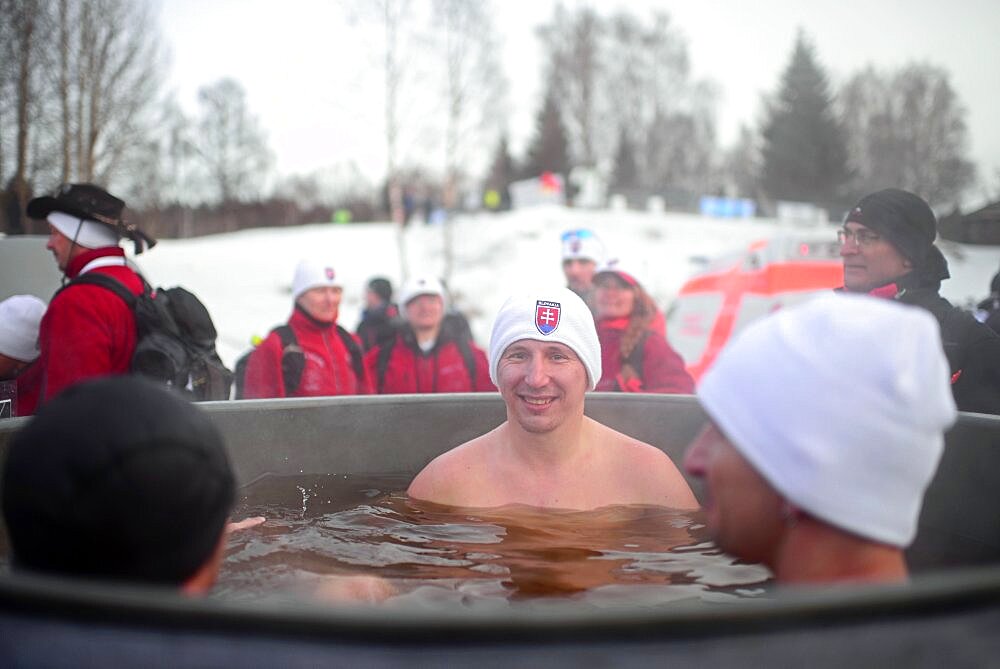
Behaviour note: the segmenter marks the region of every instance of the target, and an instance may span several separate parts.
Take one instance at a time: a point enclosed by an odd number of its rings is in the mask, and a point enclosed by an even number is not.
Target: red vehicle
[[[696,381],[711,364],[730,337],[755,319],[782,307],[802,301],[819,292],[827,291],[843,284],[843,273],[838,244],[832,231],[829,235],[818,233],[782,233],[770,239],[755,241],[744,251],[719,258],[685,283],[667,314],[667,335],[670,343],[686,361],[688,371]]]

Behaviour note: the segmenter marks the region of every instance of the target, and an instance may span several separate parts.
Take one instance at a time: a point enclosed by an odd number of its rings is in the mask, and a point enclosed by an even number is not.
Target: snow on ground
[[[532,286],[563,283],[560,259],[560,234],[567,229],[586,227],[596,232],[611,254],[633,270],[662,308],[668,305],[686,279],[703,267],[704,259],[743,249],[752,241],[770,237],[787,228],[767,219],[735,220],[710,219],[695,215],[540,207],[501,214],[461,216],[452,225],[455,261],[449,285],[456,306],[469,317],[477,343],[486,348],[493,317],[509,293]],[[152,284],[168,287],[181,284],[196,293],[210,310],[219,333],[218,350],[225,363],[231,366],[239,355],[249,349],[252,335],[265,336],[272,326],[285,322],[291,310],[290,286],[295,265],[304,257],[329,263],[346,282],[339,323],[353,332],[363,307],[364,286],[371,277],[384,274],[398,288],[403,273],[397,231],[390,222],[345,225],[327,224],[250,230],[183,240],[165,240],[136,260]],[[944,283],[942,293],[956,304],[966,305],[985,296],[1000,259],[1000,248],[943,243],[942,247],[950,263],[952,279]],[[444,271],[444,229],[440,226],[411,225],[402,236],[408,274],[442,275]],[[835,237],[835,226],[808,231]]]

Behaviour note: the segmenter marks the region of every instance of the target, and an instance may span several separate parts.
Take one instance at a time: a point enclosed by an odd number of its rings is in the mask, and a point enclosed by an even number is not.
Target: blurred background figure
[[[402,285],[399,302],[403,315],[394,337],[370,350],[365,357],[365,364],[376,393],[383,394],[473,392],[487,392],[496,390],[489,377],[489,367],[485,352],[474,343],[467,322],[461,315],[454,312],[446,313],[445,289],[440,280],[431,276],[415,276]]]
[[[287,323],[272,330],[268,337],[250,353],[245,362],[245,371],[241,362],[237,362],[237,398],[275,398],[367,394],[371,393],[371,385],[364,366],[360,341],[337,323],[344,282],[331,266],[302,259],[296,267],[293,282],[293,312]]]
[[[984,323],[995,332],[1000,334],[1000,269],[994,275],[991,281],[990,288],[990,295],[986,298],[977,304],[976,316],[979,321]]]
[[[605,262],[605,248],[600,239],[590,229],[575,229],[564,232],[561,237],[562,251],[562,268],[569,288],[583,299],[590,309],[594,312],[593,295],[593,278],[598,266]]]
[[[393,288],[389,280],[383,277],[374,277],[367,284],[365,296],[365,306],[356,333],[365,351],[369,350],[395,337],[395,321],[399,316],[399,311],[397,307],[392,301]]]
[[[46,309],[45,303],[33,295],[15,295],[0,302],[0,418],[27,415],[36,404],[41,379],[36,365],[31,365],[38,357],[40,353],[38,344],[39,326]]]
[[[598,336],[601,342],[603,375],[597,385],[596,391],[610,391],[691,394],[694,390],[694,384],[681,357],[668,343],[664,334],[662,313],[658,310],[653,299],[642,287],[633,274],[621,268],[617,261],[610,261],[594,274],[594,303]]]

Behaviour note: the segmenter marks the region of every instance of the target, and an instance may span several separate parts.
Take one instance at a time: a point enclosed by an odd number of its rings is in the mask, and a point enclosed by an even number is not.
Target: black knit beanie
[[[3,513],[8,529],[15,568],[53,574],[120,580],[147,584],[180,585],[204,565],[218,544],[234,501],[235,483],[221,435],[206,414],[181,397],[152,382],[134,376],[119,376],[74,385],[45,405],[11,440],[2,482]]]
[[[390,282],[386,279],[382,277],[377,277],[370,280],[368,284],[369,288],[380,297],[383,301],[387,303],[391,301],[392,293],[392,287]]]
[[[855,222],[863,225],[886,238],[913,264],[915,272],[931,281],[949,278],[946,260],[934,244],[937,233],[937,220],[928,203],[915,194],[901,189],[889,188],[865,196],[848,213],[844,223]]]

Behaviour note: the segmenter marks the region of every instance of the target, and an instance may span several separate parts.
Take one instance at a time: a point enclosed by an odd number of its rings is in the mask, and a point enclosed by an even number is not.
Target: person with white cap
[[[864,297],[830,295],[778,312],[749,326],[730,342],[700,382],[696,394],[710,421],[688,448],[684,464],[689,474],[704,480],[706,522],[720,548],[738,557],[767,565],[781,584],[851,581],[901,581],[908,576],[903,550],[914,538],[923,495],[934,474],[943,449],[943,433],[956,421],[956,409],[949,387],[949,370],[935,319],[923,310]]]
[[[465,318],[456,312],[448,313],[444,286],[438,278],[427,275],[418,275],[407,280],[401,288],[399,305],[404,313],[394,337],[377,345],[366,354],[365,362],[376,392],[382,394],[489,392],[496,390],[490,380],[486,353],[473,342]]]
[[[561,235],[562,259],[562,267],[567,283],[567,287],[581,297],[592,311],[594,310],[593,278],[597,268],[605,262],[605,247],[595,233],[587,228],[567,230]]]
[[[296,267],[292,284],[293,310],[287,323],[274,329],[248,356],[245,367],[245,378],[237,381],[242,391],[237,397],[245,399],[369,394],[372,390],[370,380],[364,367],[360,340],[337,323],[344,285],[340,274],[330,265],[303,259]]]
[[[683,359],[668,343],[665,336],[665,321],[662,313],[631,271],[615,259],[600,267],[594,276],[595,319],[602,350],[602,363],[603,375],[595,389],[599,391],[691,394],[694,389],[694,382],[686,370]]]
[[[40,325],[38,366],[41,377],[40,402],[44,403],[70,385],[89,378],[128,373],[137,340],[135,317],[129,306],[115,293],[101,286],[74,282],[76,278],[89,273],[104,275],[115,280],[137,296],[144,290],[143,280],[129,265],[119,242],[123,237],[133,242],[137,254],[155,245],[155,241],[123,217],[125,203],[94,184],[62,184],[53,195],[35,198],[28,203],[27,213],[30,218],[48,221],[50,233],[47,245],[68,284],[53,297]]]
[[[584,415],[585,392],[593,390],[601,374],[601,351],[591,313],[579,296],[565,288],[552,288],[510,297],[501,308],[494,323],[490,344],[490,374],[506,404],[507,420],[492,431],[444,453],[428,464],[411,483],[407,493],[414,498],[448,505],[468,507],[495,507],[518,504],[536,507],[587,510],[614,505],[637,504],[689,509],[698,507],[692,491],[668,456],[658,449],[616,431]]]
[[[0,417],[29,415],[37,402],[38,387],[40,380],[36,371],[38,367],[30,364],[39,356],[38,339],[40,322],[47,308],[43,301],[32,295],[14,295],[0,302]]]

